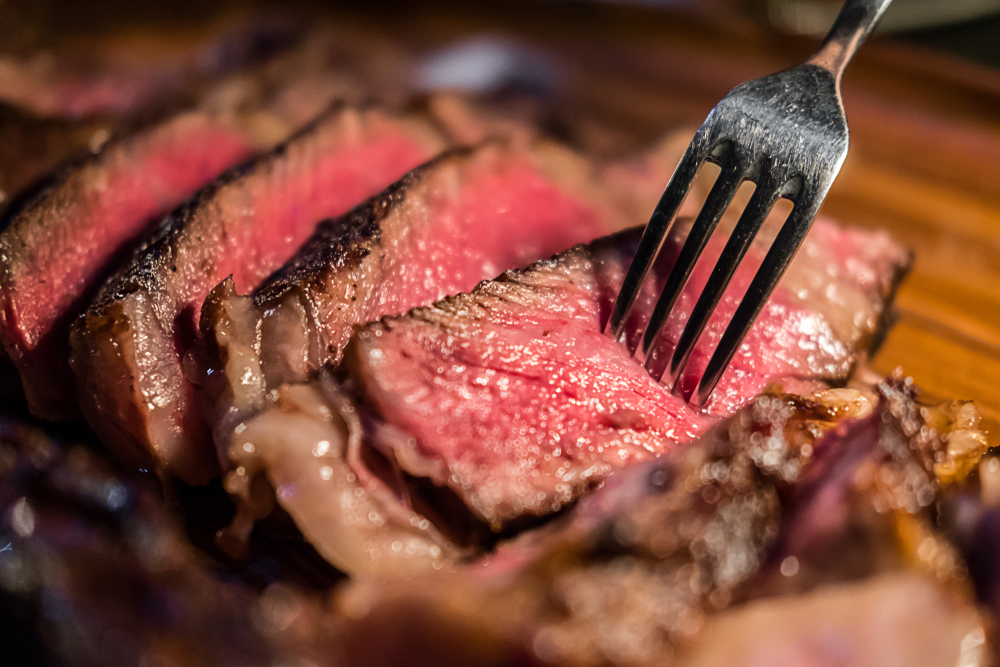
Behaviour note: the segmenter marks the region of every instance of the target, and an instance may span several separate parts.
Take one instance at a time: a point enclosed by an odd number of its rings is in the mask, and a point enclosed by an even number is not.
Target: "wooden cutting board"
[[[877,37],[867,42],[845,75],[843,91],[852,136],[849,156],[822,213],[845,223],[885,228],[915,252],[914,268],[897,295],[898,321],[870,365],[883,374],[900,366],[930,393],[941,397],[975,399],[991,422],[1000,417],[1000,72]],[[505,6],[503,11],[481,8],[404,10],[399,7],[378,17],[378,26],[396,31],[400,39],[425,48],[483,31],[525,39],[554,53],[569,74],[557,106],[621,130],[620,141],[626,150],[650,141],[679,124],[695,129],[718,100],[737,83],[797,64],[815,49],[816,41],[779,35],[744,19],[604,5],[530,3]]]

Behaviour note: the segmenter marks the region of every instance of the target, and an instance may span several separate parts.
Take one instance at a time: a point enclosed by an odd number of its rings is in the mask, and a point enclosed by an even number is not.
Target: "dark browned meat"
[[[553,144],[539,144],[531,150],[493,142],[475,149],[454,151],[414,170],[398,183],[343,218],[325,221],[295,257],[256,291],[252,298],[239,296],[231,281],[218,286],[206,302],[201,325],[209,345],[203,383],[223,461],[233,427],[265,406],[267,393],[286,383],[307,381],[324,363],[338,363],[353,326],[473,288],[478,282],[622,226],[625,219],[609,201],[581,158]]]
[[[425,664],[694,665],[886,665],[954,665],[980,648],[975,639],[981,622],[966,591],[965,572],[957,553],[938,531],[934,501],[945,495],[940,471],[951,462],[974,469],[985,446],[951,457],[948,431],[929,430],[908,388],[900,381],[880,384],[877,406],[854,390],[834,390],[808,398],[765,394],[687,448],[620,473],[555,524],[505,545],[487,562],[416,578],[362,580],[340,594],[337,606],[348,619],[345,644],[350,662],[390,666],[418,649]],[[982,433],[951,424],[951,433]],[[469,646],[484,648],[484,656],[469,651]],[[429,647],[423,637],[437,638]]]
[[[229,275],[241,291],[252,290],[295,251],[324,217],[340,214],[440,150],[443,140],[424,120],[393,117],[378,110],[341,107],[331,111],[273,151],[221,176],[163,222],[156,234],[138,252],[135,259],[110,280],[93,306],[76,325],[72,337],[74,371],[79,379],[81,406],[89,423],[121,459],[134,464],[163,466],[189,482],[206,482],[218,470],[207,431],[192,401],[193,386],[185,377],[183,357],[197,336],[198,313],[208,291]]]
[[[322,553],[349,572],[426,566],[482,545],[483,533],[519,528],[528,517],[549,514],[574,501],[617,469],[667,453],[742,406],[769,383],[781,379],[790,387],[804,387],[811,381],[844,382],[877,327],[908,254],[882,234],[842,228],[820,221],[721,383],[706,414],[699,414],[655,381],[622,348],[601,334],[601,326],[639,237],[639,229],[617,234],[479,285],[472,291],[356,330],[339,371],[347,393],[335,389],[328,377],[311,386],[279,388],[276,405],[250,421],[235,424],[228,449],[233,468],[227,484],[251,508],[261,501],[251,491],[258,475],[266,475],[280,502]],[[737,298],[729,296],[711,326],[708,343],[718,339]],[[689,309],[707,275],[701,274],[688,287],[680,306]],[[658,287],[649,284],[636,319],[648,316]],[[661,344],[668,349],[681,331],[679,321],[669,323]],[[350,509],[334,499],[351,488],[361,489]],[[253,347],[235,347],[230,359],[240,362],[253,355]],[[747,268],[735,277],[737,290],[753,277]],[[657,273],[664,281],[670,251]],[[303,339],[285,336],[286,345]]]
[[[240,667],[305,661],[327,666],[338,652],[332,641],[332,618],[319,614],[319,601],[288,584],[273,584],[261,593],[213,568],[207,558],[192,547],[159,493],[147,484],[116,472],[109,462],[80,444],[64,449],[35,427],[0,415],[0,612],[3,664],[30,667],[53,664],[77,667],[138,667],[151,664],[181,667]]]

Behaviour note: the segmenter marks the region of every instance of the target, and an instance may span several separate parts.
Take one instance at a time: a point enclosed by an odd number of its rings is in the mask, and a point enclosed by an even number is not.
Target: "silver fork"
[[[672,267],[638,347],[628,349],[660,380],[667,371],[666,384],[679,394],[681,375],[700,336],[751,243],[778,198],[788,198],[794,207],[779,231],[712,356],[690,400],[695,406],[704,406],[807,233],[846,156],[848,148],[848,128],[840,91],[840,78],[847,64],[892,0],[847,0],[817,54],[798,67],[742,84],[731,91],[709,114],[679,163],[649,221],[612,310],[605,333],[622,342],[631,309],[694,178],[707,159],[722,168]],[[650,354],[699,257],[741,184],[747,179],[757,185],[722,252],[665,368],[654,368]]]

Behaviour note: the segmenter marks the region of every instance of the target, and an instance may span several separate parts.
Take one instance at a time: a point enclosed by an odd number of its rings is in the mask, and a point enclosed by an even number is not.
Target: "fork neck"
[[[807,62],[824,68],[830,71],[838,81],[851,58],[859,47],[871,32],[892,0],[847,0],[842,8],[819,50]]]

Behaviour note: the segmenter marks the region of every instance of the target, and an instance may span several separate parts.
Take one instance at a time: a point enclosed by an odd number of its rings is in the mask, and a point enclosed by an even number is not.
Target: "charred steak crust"
[[[123,268],[107,282],[93,306],[74,324],[72,362],[81,390],[82,411],[90,424],[124,460],[147,460],[192,483],[203,483],[215,475],[217,468],[205,425],[193,402],[193,390],[183,358],[198,336],[198,321],[203,300],[213,285],[230,273],[237,276],[237,284],[253,288],[284,261],[313,230],[318,220],[340,212],[381,188],[439,150],[443,140],[424,119],[393,116],[373,107],[357,108],[338,103],[281,145],[224,173],[175,210]]]
[[[975,410],[956,403],[933,407],[915,403],[911,383],[898,377],[878,384],[868,397],[855,390],[830,390],[807,396],[765,393],[682,450],[620,472],[559,520],[501,546],[489,559],[446,571],[403,577],[357,578],[336,596],[337,608],[348,617],[344,641],[351,664],[396,664],[418,646],[429,663],[481,665],[484,657],[468,653],[468,645],[488,646],[491,655],[527,654],[546,664],[597,665],[680,665],[833,664],[850,655],[870,664],[952,664],[965,637],[980,625],[960,555],[944,534],[961,526],[980,549],[996,545],[996,515],[982,507],[974,482],[963,490],[941,475],[941,462],[954,456],[951,440],[978,438],[981,444],[958,455],[974,471],[987,446]],[[941,515],[941,508],[956,500],[966,501],[964,520]],[[992,574],[973,571],[975,583],[993,585]],[[428,649],[423,637],[445,635]]]
[[[369,199],[342,217],[325,219],[319,223],[316,230],[291,260],[271,275],[253,295],[254,302],[259,305],[282,296],[289,291],[306,285],[318,275],[332,270],[347,269],[358,264],[371,254],[378,251],[382,238],[382,221],[397,207],[405,202],[408,191],[422,180],[425,174],[446,162],[471,155],[476,148],[460,146],[446,150],[412,170],[381,193]]]

